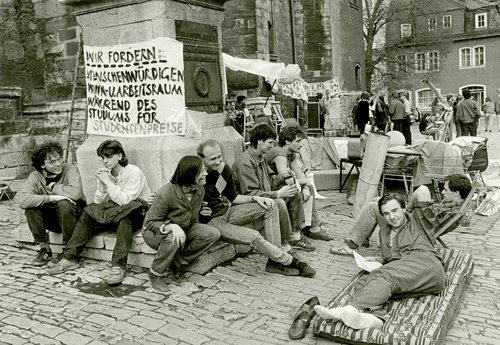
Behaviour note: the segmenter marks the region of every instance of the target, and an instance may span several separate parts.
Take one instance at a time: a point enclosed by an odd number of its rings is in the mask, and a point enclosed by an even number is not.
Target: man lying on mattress
[[[372,234],[377,223],[380,227],[379,235],[380,253],[375,259],[383,264],[380,268],[374,270],[357,281],[353,298],[348,305],[330,309],[316,305],[315,310],[319,316],[328,319],[340,320],[350,327],[356,329],[382,326],[382,320],[365,311],[375,310],[391,298],[417,297],[423,295],[439,293],[444,288],[445,274],[441,259],[428,235],[432,233],[458,212],[471,189],[471,181],[464,175],[454,174],[446,177],[443,192],[443,202],[433,205],[429,189],[425,186],[420,186],[411,196],[407,208],[402,197],[396,194],[386,194],[377,202],[372,202],[363,206],[359,218],[351,231],[351,242],[357,244],[361,243]],[[458,221],[452,228],[458,226]]]

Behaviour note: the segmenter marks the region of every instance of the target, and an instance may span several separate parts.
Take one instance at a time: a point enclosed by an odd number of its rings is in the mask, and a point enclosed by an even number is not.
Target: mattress
[[[385,344],[432,345],[442,343],[454,318],[461,298],[471,278],[473,267],[472,255],[462,250],[440,249],[440,253],[443,259],[446,276],[445,287],[439,295],[429,295],[417,298],[406,298],[398,300],[390,300],[377,312],[385,321],[382,329],[373,329],[355,330],[346,326],[341,322],[323,319],[317,316],[313,320],[313,335],[330,339],[338,342],[350,344]],[[356,281],[365,273],[361,272],[326,306],[333,307],[348,305],[351,299]]]

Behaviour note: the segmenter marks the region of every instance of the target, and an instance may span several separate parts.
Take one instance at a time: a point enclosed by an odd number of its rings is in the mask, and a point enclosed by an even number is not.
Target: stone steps
[[[236,245],[218,241],[215,245],[199,257],[186,268],[187,271],[199,274],[204,274],[214,267],[234,258],[236,254],[245,253],[251,250],[249,246],[245,245]],[[104,261],[111,261],[112,253],[116,240],[116,234],[113,232],[102,232],[92,237],[82,255],[87,258]],[[150,248],[144,241],[140,231],[134,234],[132,245],[128,257],[128,263],[131,265],[149,268],[154,258],[156,251]],[[20,225],[13,230],[13,236],[20,247],[32,247],[34,244],[34,240],[27,224],[25,223]],[[61,253],[64,247],[62,243],[62,234],[59,233],[49,232],[49,236],[52,250],[55,253]]]

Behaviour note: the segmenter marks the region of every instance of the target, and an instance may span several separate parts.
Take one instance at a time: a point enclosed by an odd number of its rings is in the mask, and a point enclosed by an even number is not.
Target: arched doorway
[[[361,75],[361,69],[360,65],[355,65],[355,89],[356,91],[360,91],[361,89],[361,78],[360,73]]]

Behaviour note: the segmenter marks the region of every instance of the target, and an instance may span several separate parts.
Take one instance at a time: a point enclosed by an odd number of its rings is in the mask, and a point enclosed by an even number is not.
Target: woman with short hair
[[[148,273],[152,287],[159,291],[169,291],[168,285],[174,282],[185,282],[184,268],[204,252],[220,238],[219,230],[211,226],[199,223],[199,214],[201,210],[203,198],[205,193],[204,186],[206,182],[207,171],[200,157],[196,156],[185,156],[179,162],[170,182],[165,185],[156,193],[151,206],[145,217],[143,237],[146,244],[157,251]]]

